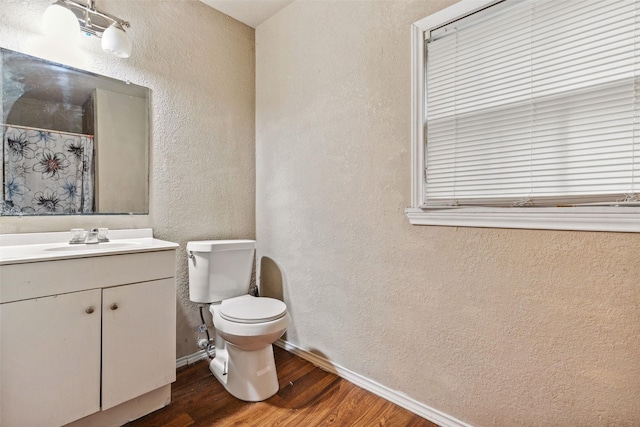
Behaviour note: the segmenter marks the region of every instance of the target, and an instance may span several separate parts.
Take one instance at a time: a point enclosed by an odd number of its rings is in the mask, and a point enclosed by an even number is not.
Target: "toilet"
[[[286,305],[281,301],[273,298],[257,297],[248,294],[254,259],[256,244],[255,240],[210,240],[188,242],[187,247],[189,270],[189,296],[191,301],[209,304],[215,330],[215,356],[211,361],[209,366],[211,371],[229,393],[241,400],[254,402],[264,400],[275,394],[279,389],[272,344],[283,335],[290,322]]]

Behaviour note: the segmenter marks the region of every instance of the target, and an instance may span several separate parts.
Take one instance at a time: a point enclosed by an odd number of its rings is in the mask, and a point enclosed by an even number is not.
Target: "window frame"
[[[425,207],[425,119],[426,104],[425,87],[425,33],[498,3],[504,0],[462,0],[451,6],[413,23],[411,27],[411,143],[411,206],[405,209],[405,213],[412,225],[428,225],[505,228],[622,232],[640,232],[640,207],[587,207],[456,207],[437,209]]]

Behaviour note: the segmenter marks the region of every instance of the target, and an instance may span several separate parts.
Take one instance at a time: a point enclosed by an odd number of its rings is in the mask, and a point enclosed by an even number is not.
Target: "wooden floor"
[[[280,388],[278,393],[264,402],[252,403],[243,402],[231,396],[211,374],[205,360],[178,370],[177,380],[172,386],[172,404],[127,425],[132,427],[152,426],[175,427],[198,426],[290,426],[294,427],[329,426],[393,426],[432,427],[436,425],[347,381],[320,369],[300,358],[274,346]]]

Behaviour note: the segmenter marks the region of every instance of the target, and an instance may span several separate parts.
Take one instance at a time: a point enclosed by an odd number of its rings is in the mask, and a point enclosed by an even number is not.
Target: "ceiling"
[[[200,1],[221,12],[251,27],[255,28],[263,22],[294,1],[295,0],[200,0]]]

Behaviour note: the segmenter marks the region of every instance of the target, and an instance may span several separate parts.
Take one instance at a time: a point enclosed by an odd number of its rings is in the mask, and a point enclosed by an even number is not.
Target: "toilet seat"
[[[242,296],[221,301],[219,313],[222,318],[228,321],[237,323],[252,324],[268,322],[282,318],[286,314],[287,306],[281,301],[273,298],[261,297],[254,297],[247,294]]]

